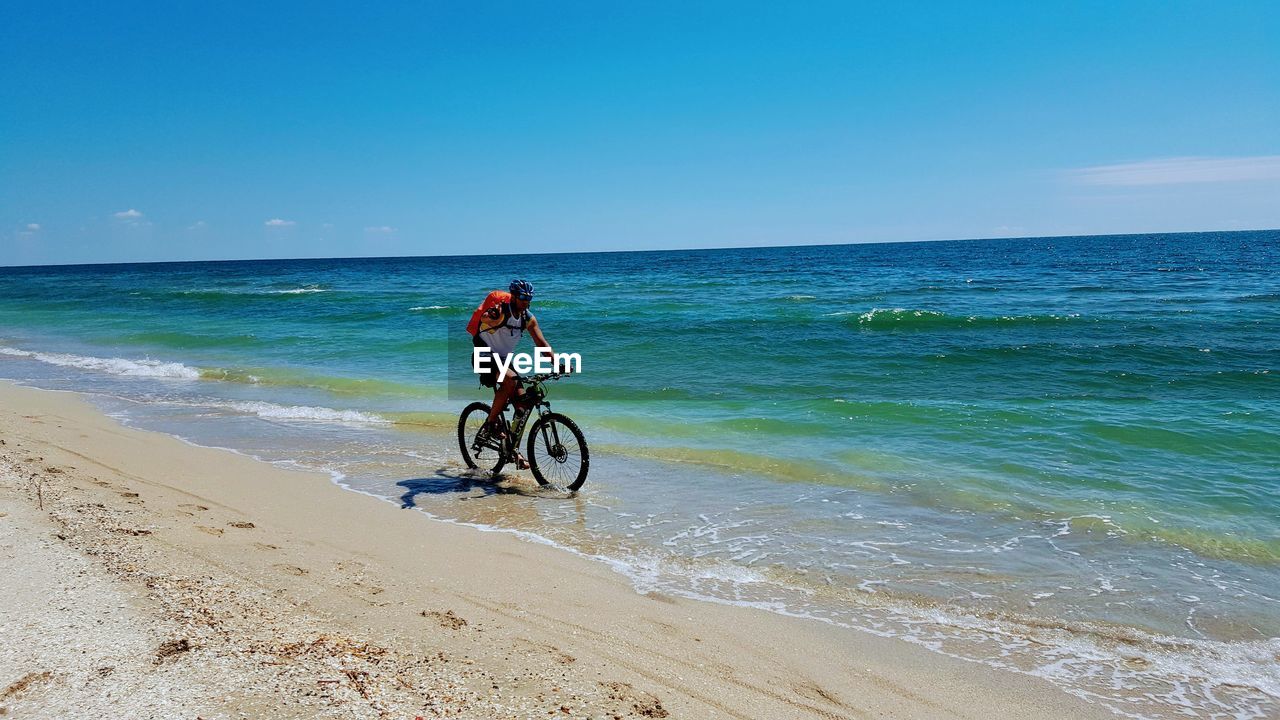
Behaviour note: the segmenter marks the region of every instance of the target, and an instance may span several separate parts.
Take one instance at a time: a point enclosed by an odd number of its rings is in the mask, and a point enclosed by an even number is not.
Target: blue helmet
[[[533,285],[527,281],[522,279],[515,279],[510,284],[509,289],[512,296],[517,299],[526,300],[532,300],[534,293]]]

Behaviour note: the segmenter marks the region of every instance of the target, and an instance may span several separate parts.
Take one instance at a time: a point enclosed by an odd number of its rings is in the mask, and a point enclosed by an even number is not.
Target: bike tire
[[[539,418],[530,429],[526,447],[526,454],[533,474],[540,485],[552,485],[572,491],[578,491],[586,480],[589,469],[589,451],[583,433],[572,419],[558,413],[547,413]]]
[[[459,418],[457,431],[459,446],[463,459],[468,467],[488,472],[497,475],[505,464],[504,454],[492,448],[483,448],[476,454],[471,447],[479,430],[487,420],[490,409],[490,405],[477,401],[465,407]]]

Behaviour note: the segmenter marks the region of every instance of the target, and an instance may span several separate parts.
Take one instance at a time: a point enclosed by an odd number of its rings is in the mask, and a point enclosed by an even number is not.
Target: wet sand
[[[35,718],[103,715],[126,717],[413,718],[417,717],[962,718],[1113,717],[1041,680],[943,656],[905,642],[759,610],[638,592],[604,565],[516,537],[437,522],[417,512],[339,488],[326,475],[289,471],[227,451],[195,447],[168,436],[125,428],[73,394],[46,392],[0,383],[0,687],[0,715]]]

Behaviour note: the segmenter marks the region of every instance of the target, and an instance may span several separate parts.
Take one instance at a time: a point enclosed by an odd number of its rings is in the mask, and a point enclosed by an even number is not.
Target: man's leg
[[[489,414],[488,422],[492,423],[497,420],[515,392],[517,383],[515,375],[509,372],[507,377],[495,387],[495,394],[494,401]]]
[[[489,428],[493,428],[495,422],[501,414],[506,405],[517,391],[518,384],[515,374],[509,373],[505,380],[495,387],[495,397],[487,423]],[[526,469],[530,466],[527,460],[516,450],[514,461],[518,469]],[[495,432],[495,437],[500,437],[502,434]]]

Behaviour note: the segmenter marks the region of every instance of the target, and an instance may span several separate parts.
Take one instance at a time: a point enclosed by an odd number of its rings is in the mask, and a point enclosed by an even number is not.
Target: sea
[[[1032,675],[1130,718],[1280,718],[1280,230],[644,252],[171,263],[0,268],[0,376],[29,386],[79,392],[121,422],[290,467],[324,471],[342,486],[440,521],[511,534],[607,564],[641,591],[749,606],[901,639],[940,653]],[[526,470],[494,480],[466,472],[456,442],[457,413],[469,402],[492,398],[471,376],[467,319],[485,295],[519,277],[536,285],[532,310],[555,351],[581,355],[582,372],[547,384],[548,400],[583,429],[591,453],[590,478],[577,494],[539,486]]]

